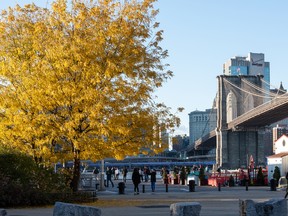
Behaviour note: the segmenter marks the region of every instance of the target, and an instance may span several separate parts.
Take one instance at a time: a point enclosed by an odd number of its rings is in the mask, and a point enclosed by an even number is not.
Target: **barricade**
[[[7,214],[6,210],[4,209],[0,209],[0,216],[6,216]]]
[[[267,216],[271,215],[283,216],[287,216],[287,203],[286,199],[270,199],[269,201],[263,202],[255,202],[252,200],[239,200],[239,202],[240,216],[260,216],[267,215]]]
[[[54,208],[53,212],[53,216],[69,216],[73,215],[82,216],[90,215],[97,216],[101,216],[101,209],[95,207],[89,206],[76,205],[74,204],[60,202],[56,202]]]
[[[198,216],[200,215],[201,207],[200,203],[196,202],[181,202],[179,203],[174,203],[170,205],[170,216]]]

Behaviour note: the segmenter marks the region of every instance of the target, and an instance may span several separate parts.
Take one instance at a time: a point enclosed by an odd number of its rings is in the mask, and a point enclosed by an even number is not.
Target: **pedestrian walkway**
[[[133,216],[137,215],[146,216],[151,216],[155,215],[159,216],[170,215],[170,204],[178,202],[199,202],[202,207],[200,216],[224,216],[232,216],[239,215],[239,200],[251,199],[252,200],[262,202],[273,198],[282,199],[285,195],[285,191],[281,190],[274,191],[270,191],[270,187],[249,187],[247,191],[245,187],[224,187],[220,188],[207,186],[196,186],[195,192],[189,192],[189,187],[180,185],[168,185],[168,192],[166,192],[166,186],[157,181],[156,188],[156,192],[151,193],[150,184],[148,183],[142,183],[142,186],[145,185],[145,191],[141,190],[139,195],[134,195],[132,183],[127,183],[125,190],[125,194],[118,194],[117,187],[112,188],[108,188],[104,191],[98,191],[97,195],[99,202],[97,200],[93,205],[97,206],[97,203],[106,203],[106,205],[98,206],[102,211],[102,216],[109,216],[113,215],[118,216]],[[53,207],[48,207],[46,208],[18,209],[7,209],[8,216],[53,216]]]

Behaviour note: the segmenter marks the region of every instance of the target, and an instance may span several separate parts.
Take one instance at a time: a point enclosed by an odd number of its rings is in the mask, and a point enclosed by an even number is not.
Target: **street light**
[[[99,190],[102,191],[106,190],[105,189],[105,183],[104,185],[105,177],[105,172],[104,167],[105,169],[104,164],[104,159],[102,159],[101,162],[101,167],[100,182],[100,186]]]

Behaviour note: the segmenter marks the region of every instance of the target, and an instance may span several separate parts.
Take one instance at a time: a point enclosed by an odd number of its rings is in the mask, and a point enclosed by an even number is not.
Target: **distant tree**
[[[157,153],[168,147],[168,143],[161,139],[160,132],[171,129],[180,124],[180,120],[164,104],[155,102],[153,95],[156,89],[173,76],[172,71],[166,71],[166,65],[162,62],[168,55],[166,50],[162,49],[159,44],[162,40],[162,31],[158,29],[159,23],[154,21],[158,11],[153,9],[154,0],[127,1],[101,0],[97,1],[73,0],[74,1],[55,0],[49,8],[40,8],[34,4],[30,4],[23,7],[17,6],[2,12],[0,22],[0,108],[1,112],[0,127],[0,140],[3,145],[9,145],[33,156],[36,161],[49,164],[61,160],[74,160],[72,187],[75,192],[78,188],[80,173],[80,159],[100,160],[107,157],[122,158],[127,155],[134,155],[150,151]]]

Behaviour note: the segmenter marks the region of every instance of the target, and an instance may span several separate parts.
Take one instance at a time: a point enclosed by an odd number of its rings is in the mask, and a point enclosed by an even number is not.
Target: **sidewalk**
[[[270,187],[249,187],[247,192],[244,187],[223,187],[219,190],[217,187],[203,186],[196,186],[195,192],[189,192],[189,188],[187,186],[173,185],[169,185],[169,189],[166,193],[165,186],[159,182],[156,186],[156,192],[152,193],[150,190],[148,183],[144,183],[145,187],[145,193],[141,189],[139,195],[134,195],[132,184],[127,184],[125,194],[118,194],[117,187],[111,188],[107,188],[106,191],[98,191],[97,195],[99,202],[104,201],[110,201],[113,205],[105,207],[100,207],[103,216],[109,216],[113,215],[118,216],[133,216],[138,215],[145,216],[152,215],[159,216],[170,215],[170,204],[178,202],[198,202],[202,205],[200,216],[224,216],[232,216],[239,215],[239,199],[243,200],[250,199],[261,202],[274,198],[280,199],[284,198],[285,191],[270,191]],[[47,208],[17,209],[6,209],[8,214],[7,216],[53,216],[53,207]],[[120,203],[126,200],[125,205]],[[90,204],[97,206],[97,200],[94,204]]]

